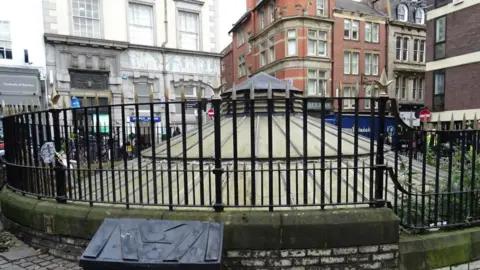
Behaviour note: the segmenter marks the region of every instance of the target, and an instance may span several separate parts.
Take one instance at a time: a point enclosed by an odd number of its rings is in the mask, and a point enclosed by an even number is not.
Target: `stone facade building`
[[[401,112],[409,113],[412,116],[414,111],[418,111],[423,108],[425,85],[426,35],[426,26],[425,28],[426,14],[424,1],[383,0],[376,3],[375,5],[377,9],[387,14],[390,19],[387,26],[388,40],[387,71],[388,79],[395,81],[389,86],[388,93],[390,97],[396,97],[399,102]],[[420,124],[418,120],[412,119],[415,126]]]
[[[67,98],[67,107],[74,96],[82,101],[85,95],[89,106],[93,104],[94,97],[98,95],[101,104],[107,104],[107,98],[111,93],[114,104],[119,104],[122,90],[125,94],[125,103],[134,103],[134,88],[139,98],[139,102],[148,102],[150,93],[153,88],[155,102],[162,101],[165,96],[165,89],[169,90],[169,100],[179,100],[182,86],[188,99],[197,99],[197,90],[202,90],[203,96],[208,97],[212,94],[209,85],[219,81],[220,65],[218,22],[218,0],[207,0],[203,1],[191,0],[162,1],[157,0],[43,0],[43,8],[45,33],[47,70],[54,74],[50,89],[55,86],[59,94]],[[179,106],[172,105],[170,111],[171,125],[180,125],[181,118]],[[192,108],[187,108],[186,120],[190,129],[197,124],[197,116]],[[164,107],[155,106],[155,116],[161,119],[159,125],[165,125]],[[128,121],[135,117],[134,106],[128,106],[125,111]],[[112,116],[115,123],[121,120],[120,108],[115,108]],[[150,109],[140,105],[140,116],[150,117]],[[88,112],[88,116],[82,115],[81,119],[92,120],[94,112]]]
[[[480,3],[475,0],[428,0],[428,4],[431,8],[427,14],[427,52],[425,105],[433,111],[432,117],[435,121],[439,118],[447,126],[453,115],[454,121],[460,123],[465,115],[468,121],[474,120],[476,114],[478,119],[480,112],[480,95],[477,89],[480,82],[480,45],[478,41],[480,37],[479,25],[480,21]]]

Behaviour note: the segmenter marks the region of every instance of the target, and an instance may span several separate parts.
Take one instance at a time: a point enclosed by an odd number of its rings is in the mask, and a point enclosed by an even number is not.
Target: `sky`
[[[246,0],[219,0],[220,4],[220,51],[224,49],[231,41],[231,36],[228,35],[229,30],[231,30],[233,24],[245,13],[246,9]]]

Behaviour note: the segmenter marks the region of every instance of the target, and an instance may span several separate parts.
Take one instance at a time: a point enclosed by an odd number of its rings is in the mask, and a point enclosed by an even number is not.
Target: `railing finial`
[[[124,104],[125,98],[124,99],[125,96],[124,89],[122,86],[121,93],[121,102],[120,100],[121,104]]]
[[[380,79],[374,81],[380,89],[381,93],[379,93],[379,96],[388,96],[387,92],[388,86],[394,81],[392,80],[388,80],[385,69],[383,69]]]
[[[2,102],[2,112],[4,117],[8,115],[8,112],[6,106],[5,108],[5,103],[3,99]]]
[[[288,83],[287,82],[285,92],[285,96],[286,98],[290,98],[290,84]]]
[[[82,103],[83,107],[87,107],[88,101],[87,97],[85,92],[84,91],[83,104]]]
[[[62,101],[62,108],[66,109],[67,107],[66,100],[66,96],[63,96]]]
[[[150,87],[149,99],[150,103],[153,103],[154,101],[154,89],[152,84]]]
[[[185,102],[186,98],[185,97],[185,88],[182,84],[181,91],[181,101],[184,102]]]
[[[56,89],[57,88],[53,87],[51,97],[50,102],[49,102],[51,107],[54,108],[58,107],[57,106],[57,104],[60,98],[59,94],[58,94]]]
[[[355,84],[355,97],[358,98],[359,96],[359,84],[358,79]]]
[[[236,84],[234,83],[233,82],[232,91],[232,96],[231,94],[232,100],[236,100],[237,98]]]
[[[165,89],[164,93],[165,101],[168,102],[169,100],[169,91],[168,87],[166,88]]]
[[[267,97],[268,99],[272,99],[273,97],[272,88],[270,82],[268,85],[267,93]]]
[[[462,128],[463,130],[466,129],[466,116],[464,112],[463,117],[462,124]]]
[[[250,98],[252,101],[255,97],[255,91],[253,83],[251,84],[250,93]]]
[[[478,124],[477,115],[475,112],[474,117],[474,122],[472,126],[472,128],[476,130],[478,128]]]
[[[108,97],[107,95],[107,101],[108,105],[112,105],[112,94],[111,90],[108,90],[107,93]]]
[[[454,116],[452,112],[451,116],[450,125],[450,130],[454,130],[454,126],[455,128],[454,123]]]
[[[437,125],[437,130],[441,131],[442,130],[441,119],[440,118],[440,114],[438,114]]]
[[[99,106],[100,104],[99,103],[99,99],[98,92],[95,93],[95,99],[94,97],[95,102],[95,106]]]
[[[135,87],[135,85],[133,85],[134,100],[134,103],[137,104],[138,102],[138,92]]]

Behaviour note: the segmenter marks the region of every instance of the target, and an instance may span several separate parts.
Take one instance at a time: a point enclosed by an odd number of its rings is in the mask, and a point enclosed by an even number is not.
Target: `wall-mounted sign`
[[[125,79],[129,79],[128,78],[127,74],[122,74],[122,79],[127,80]]]
[[[25,75],[19,76],[21,75],[0,74],[0,92],[6,92],[27,93],[35,93],[40,90],[40,86],[38,77]]]
[[[138,118],[138,122],[151,122],[151,117],[147,116],[141,116]],[[137,122],[137,118],[134,116],[130,116],[130,122]],[[155,121],[153,122],[161,122],[161,121],[160,117],[155,116],[153,120]]]
[[[79,99],[76,97],[72,97],[71,106],[73,108],[79,108],[81,107]]]

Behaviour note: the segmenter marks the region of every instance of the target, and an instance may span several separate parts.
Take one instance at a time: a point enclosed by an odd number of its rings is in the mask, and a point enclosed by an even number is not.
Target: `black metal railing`
[[[401,219],[402,226],[413,229],[426,229],[473,224],[479,221],[479,193],[476,187],[477,170],[480,164],[477,158],[479,136],[476,129],[450,130],[436,130],[434,136],[428,132],[428,123],[422,123],[423,129],[411,128],[398,117],[396,101],[385,96],[367,98],[351,97],[305,97],[286,94],[280,97],[270,90],[256,99],[252,92],[239,99],[235,94],[226,98],[215,97],[210,100],[158,102],[135,104],[126,103],[77,108],[57,108],[46,111],[30,111],[28,107],[5,108],[3,122],[5,141],[5,159],[8,187],[25,195],[31,195],[41,198],[55,198],[60,204],[70,201],[131,205],[153,205],[173,210],[187,208],[222,211],[228,208],[246,208],[254,210],[318,209],[364,205],[375,207],[391,206]],[[325,110],[333,104],[348,104],[356,104],[350,108],[339,107],[336,112]],[[310,116],[309,105],[313,101],[321,111],[315,116]],[[193,104],[197,111],[196,115],[187,115],[187,109]],[[379,104],[365,109],[365,104]],[[148,111],[138,109],[148,107]]]

